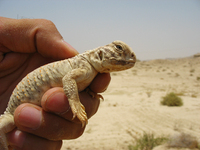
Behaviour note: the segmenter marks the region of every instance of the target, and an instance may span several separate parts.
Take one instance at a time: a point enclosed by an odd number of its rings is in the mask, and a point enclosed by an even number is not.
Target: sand
[[[128,150],[128,145],[134,143],[135,139],[141,136],[144,132],[148,133],[152,133],[156,136],[172,136],[178,133],[186,133],[196,137],[199,142],[200,140],[200,64],[200,57],[189,57],[187,58],[143,61],[137,62],[134,68],[123,72],[111,73],[112,79],[109,87],[106,92],[102,94],[105,100],[100,105],[98,112],[90,120],[83,135],[79,138],[74,140],[65,140],[62,149],[63,150]],[[183,100],[183,106],[179,107],[170,107],[161,105],[160,102],[165,95],[170,92],[176,92]]]

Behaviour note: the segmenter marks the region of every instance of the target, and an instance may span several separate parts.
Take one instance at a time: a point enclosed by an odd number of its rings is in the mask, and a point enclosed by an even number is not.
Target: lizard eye
[[[120,45],[115,45],[116,50],[120,52],[123,52],[123,47]]]
[[[118,45],[116,45],[116,48],[120,50],[123,50],[122,46]]]

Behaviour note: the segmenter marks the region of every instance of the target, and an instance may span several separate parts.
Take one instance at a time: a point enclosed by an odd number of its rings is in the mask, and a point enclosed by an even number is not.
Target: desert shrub
[[[195,78],[199,81],[200,81],[200,77]]]
[[[196,94],[192,94],[191,97],[196,98],[197,98],[197,95]]]
[[[115,72],[113,72],[112,75],[115,76],[118,74]]]
[[[195,72],[195,69],[191,69],[190,72],[191,73]]]
[[[177,72],[175,75],[175,77],[179,77],[180,76]]]
[[[155,134],[152,134],[144,133],[143,136],[139,137],[141,138],[136,139],[136,144],[134,145],[130,145],[128,146],[129,150],[151,150],[155,147],[162,144],[168,140],[168,138],[164,137],[157,137],[157,138],[153,135]]]
[[[184,96],[184,92],[176,92],[175,95],[180,96]]]
[[[166,95],[166,96],[162,98],[163,100],[161,102],[162,105],[173,106],[182,106],[183,104],[182,99],[174,93],[172,92]]]
[[[152,91],[147,91],[146,93],[149,99],[150,96],[151,98],[152,92]]]

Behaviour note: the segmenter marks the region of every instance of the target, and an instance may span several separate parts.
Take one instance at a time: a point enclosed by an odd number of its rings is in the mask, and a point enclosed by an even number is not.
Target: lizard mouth
[[[133,66],[135,64],[135,60],[134,59],[124,60],[112,58],[110,58],[111,63],[114,65],[124,65],[122,66],[126,65],[130,65]]]

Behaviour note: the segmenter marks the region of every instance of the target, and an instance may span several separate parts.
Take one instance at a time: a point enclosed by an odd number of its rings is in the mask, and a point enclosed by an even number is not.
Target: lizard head
[[[92,64],[97,71],[101,73],[106,73],[115,71],[119,71],[128,69],[134,66],[134,65],[136,61],[136,57],[134,53],[130,47],[128,45],[121,41],[115,41],[107,45],[100,47],[99,47],[95,50],[93,54],[93,58],[92,58],[94,63],[92,63]]]

